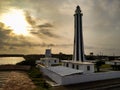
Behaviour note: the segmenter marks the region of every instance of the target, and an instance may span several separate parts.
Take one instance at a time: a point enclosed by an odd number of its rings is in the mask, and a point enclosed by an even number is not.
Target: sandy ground
[[[3,85],[1,90],[34,90],[35,88],[35,86],[31,80],[27,75],[26,73],[22,72],[13,71],[9,73],[8,78],[5,82],[4,85]]]

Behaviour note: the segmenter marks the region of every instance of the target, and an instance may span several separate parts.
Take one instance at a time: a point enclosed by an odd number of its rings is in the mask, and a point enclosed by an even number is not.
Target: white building
[[[111,60],[113,61],[108,61],[104,63],[111,65],[112,69],[115,70],[120,70],[120,60]]]
[[[81,83],[96,81],[101,80],[112,79],[116,78],[120,78],[120,71],[113,71],[107,72],[95,73],[83,74],[83,71],[82,70],[78,70],[65,67],[61,66],[51,67],[46,67],[40,66],[41,71],[50,78],[58,84],[56,85],[67,85]]]
[[[105,62],[106,64],[115,65],[120,65],[120,60],[111,60],[113,61],[109,61]]]
[[[36,64],[40,64],[45,66],[46,67],[55,66],[59,64],[59,59],[57,58],[52,58],[51,55],[52,57],[51,53],[51,49],[46,49],[45,56],[45,58],[41,58],[41,59],[36,61]]]
[[[57,58],[41,58],[40,60],[40,64],[41,64],[47,67],[51,66],[55,66],[59,64],[59,59]]]
[[[62,60],[63,66],[67,67],[78,70],[82,70],[84,74],[85,73],[94,73],[94,64],[89,62],[80,62],[72,61],[64,60],[63,62]]]

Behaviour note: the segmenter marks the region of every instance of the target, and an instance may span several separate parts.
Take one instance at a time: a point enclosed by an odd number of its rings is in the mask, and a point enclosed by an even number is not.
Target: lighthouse
[[[83,15],[79,6],[77,6],[75,10],[74,19],[74,38],[73,53],[73,59],[71,60],[64,60],[62,61],[63,65],[63,66],[74,69],[81,70],[84,72],[82,73],[93,73],[94,71],[94,64],[86,61],[85,59],[84,52],[84,48],[83,37],[82,22],[82,17]]]
[[[84,49],[83,38],[82,25],[82,17],[83,15],[79,6],[77,6],[75,11],[74,18],[74,45],[73,50],[74,48],[73,53],[73,60],[75,61],[79,61],[83,62],[85,60],[84,53]]]
[[[84,53],[84,47],[83,40],[82,23],[82,17],[83,15],[81,11],[79,6],[77,6],[75,10],[74,19],[74,43],[73,48],[74,50],[73,55],[73,59],[71,60],[61,60],[61,62],[60,63],[56,63],[56,58],[54,59],[53,57],[51,60],[51,54],[49,48],[46,52],[46,57],[40,60],[41,65],[40,66],[42,72],[54,81],[60,85],[65,85],[79,83],[88,81],[92,81],[91,76],[94,77],[93,75],[94,71],[94,63],[93,63],[86,61],[85,62]],[[92,80],[96,80],[96,76],[95,78]],[[43,67],[44,66],[46,67]]]

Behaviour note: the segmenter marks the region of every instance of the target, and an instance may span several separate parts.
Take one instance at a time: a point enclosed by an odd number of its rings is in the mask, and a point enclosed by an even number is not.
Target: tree
[[[104,63],[105,65],[105,62],[100,60],[99,60],[97,61],[96,61],[95,65],[97,69],[97,72],[100,72],[100,68]]]

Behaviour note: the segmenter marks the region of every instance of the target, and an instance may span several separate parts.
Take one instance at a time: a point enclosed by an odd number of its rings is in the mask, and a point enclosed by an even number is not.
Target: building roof
[[[94,63],[88,62],[83,62],[70,60],[63,60],[62,62],[70,63],[79,64],[92,64]]]
[[[48,67],[47,69],[51,71],[60,75],[60,76],[64,76],[76,74],[80,74],[84,72],[82,70],[78,70],[66,67],[62,66],[56,66],[54,67]]]

